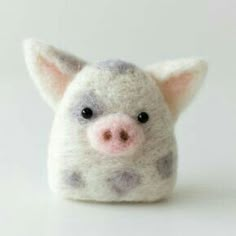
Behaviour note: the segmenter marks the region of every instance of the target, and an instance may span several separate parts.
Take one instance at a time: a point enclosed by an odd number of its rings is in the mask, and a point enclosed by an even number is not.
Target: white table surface
[[[1,92],[1,111],[0,124],[1,128],[0,185],[0,236],[39,236],[112,235],[198,235],[219,235],[236,236],[236,126],[235,87],[231,86],[224,87],[210,82],[205,85],[195,102],[182,116],[177,125],[176,131],[179,145],[179,172],[177,185],[171,199],[157,203],[147,204],[99,204],[67,201],[51,194],[47,186],[46,165],[46,159],[48,135],[52,121],[53,114],[41,100],[30,81],[21,86],[21,79],[11,78],[16,86],[13,93],[10,83],[6,83]]]

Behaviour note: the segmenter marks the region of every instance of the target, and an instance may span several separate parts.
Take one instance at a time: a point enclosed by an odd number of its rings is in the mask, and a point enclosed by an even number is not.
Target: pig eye
[[[149,120],[149,116],[146,112],[142,112],[138,114],[137,118],[140,123],[145,123]]]
[[[91,108],[87,107],[85,108],[81,111],[82,118],[83,117],[85,119],[89,119],[93,116],[93,112]]]

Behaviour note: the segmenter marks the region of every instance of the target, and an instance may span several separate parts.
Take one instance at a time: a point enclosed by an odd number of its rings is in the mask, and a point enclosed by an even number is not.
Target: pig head
[[[24,48],[26,63],[31,76],[45,101],[55,110],[55,117],[50,138],[48,164],[49,183],[52,190],[60,194],[66,198],[99,201],[156,201],[168,197],[172,191],[176,181],[177,151],[174,133],[174,125],[179,115],[190,102],[200,87],[207,70],[207,64],[201,59],[182,59],[160,63],[141,69],[134,65],[120,60],[108,60],[95,63],[88,63],[76,57],[41,42],[30,39],[25,41]]]

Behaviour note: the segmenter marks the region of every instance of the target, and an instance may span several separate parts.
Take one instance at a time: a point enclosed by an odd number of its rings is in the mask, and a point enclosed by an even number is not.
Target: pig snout
[[[143,142],[144,136],[142,127],[137,124],[135,120],[124,114],[113,114],[101,118],[93,123],[88,129],[88,135],[89,141],[92,147],[96,150],[104,154],[111,155],[126,155],[134,153],[135,151],[140,145]]]

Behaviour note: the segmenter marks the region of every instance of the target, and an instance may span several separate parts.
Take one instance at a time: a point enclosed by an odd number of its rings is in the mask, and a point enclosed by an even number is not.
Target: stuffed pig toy
[[[74,56],[41,42],[30,39],[25,41],[24,48],[26,63],[31,76],[44,99],[55,112],[55,117],[50,138],[48,164],[49,185],[52,190],[66,198],[74,199],[111,202],[130,201],[156,201],[168,197],[171,193],[176,182],[177,154],[176,142],[174,132],[174,125],[179,115],[192,99],[200,87],[207,70],[207,64],[201,59],[182,59],[156,64],[143,69],[122,60],[108,60],[95,63],[89,63]]]

